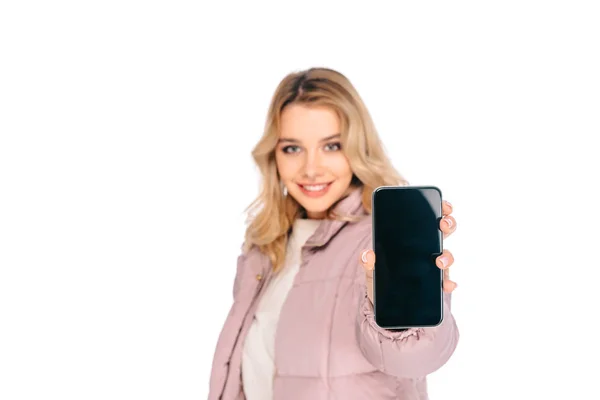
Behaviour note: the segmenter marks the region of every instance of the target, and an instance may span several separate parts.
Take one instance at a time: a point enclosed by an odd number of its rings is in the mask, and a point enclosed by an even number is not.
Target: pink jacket
[[[392,332],[378,327],[374,321],[373,308],[366,295],[365,274],[359,262],[359,252],[372,247],[371,217],[361,205],[361,188],[338,203],[336,211],[365,217],[358,223],[324,220],[302,249],[302,264],[281,312],[275,344],[276,352],[275,359],[274,400],[304,400],[337,399],[341,400],[428,399],[426,376],[444,365],[454,352],[460,334],[450,310],[450,294],[444,294],[444,321],[438,327]],[[234,301],[217,343],[210,380],[209,400],[244,400],[241,372],[242,347],[260,297],[269,280],[271,263],[267,256],[253,248],[239,256],[233,291]]]

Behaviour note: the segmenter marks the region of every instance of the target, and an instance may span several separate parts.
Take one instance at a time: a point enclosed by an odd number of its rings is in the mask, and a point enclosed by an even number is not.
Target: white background
[[[436,184],[454,207],[459,230],[444,243],[457,259],[450,273],[459,285],[453,298],[453,310],[462,334],[453,359],[428,379],[431,399],[531,399],[600,398],[597,381],[599,351],[598,338],[598,150],[600,99],[600,13],[593,1],[474,1],[390,3],[233,2],[123,1],[5,1],[0,7],[0,399],[206,399],[214,346],[232,300],[232,283],[244,229],[244,209],[258,192],[258,175],[249,154],[262,132],[268,104],[275,87],[288,72],[320,65],[337,69],[350,78],[366,102],[394,165],[413,184]]]

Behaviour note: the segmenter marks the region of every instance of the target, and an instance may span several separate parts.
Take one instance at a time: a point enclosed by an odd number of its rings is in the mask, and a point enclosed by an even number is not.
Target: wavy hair
[[[329,107],[339,117],[342,149],[349,162],[353,175],[350,186],[344,195],[327,210],[327,218],[348,221],[356,220],[350,216],[337,215],[333,210],[337,203],[357,187],[363,187],[362,204],[367,213],[371,214],[371,195],[373,190],[380,186],[409,185],[403,176],[396,171],[386,154],[371,117],[361,98],[349,79],[339,72],[326,68],[311,68],[303,71],[293,72],[284,77],[277,87],[270,103],[263,134],[251,153],[261,175],[261,185],[258,197],[243,211],[247,213],[245,239],[242,248],[244,252],[254,245],[270,258],[274,270],[280,269],[284,263],[288,236],[295,219],[303,215],[305,210],[292,196],[284,195],[275,159],[275,152],[280,130],[281,115],[284,108],[291,104],[300,104],[304,106]]]

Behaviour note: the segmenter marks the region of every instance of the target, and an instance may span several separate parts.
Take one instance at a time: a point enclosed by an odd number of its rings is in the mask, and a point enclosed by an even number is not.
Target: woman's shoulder
[[[245,257],[256,249],[257,246],[255,244],[251,243],[246,240],[244,240],[241,245],[240,248],[240,252],[239,257]]]
[[[244,240],[241,245],[238,258],[240,261],[244,261],[248,259],[251,259],[255,257],[259,257],[263,254],[259,246],[257,244]]]

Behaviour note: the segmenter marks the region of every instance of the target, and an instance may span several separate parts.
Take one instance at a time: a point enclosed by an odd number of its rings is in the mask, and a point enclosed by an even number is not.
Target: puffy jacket
[[[371,216],[362,208],[360,188],[336,204],[336,211],[364,217],[358,222],[324,220],[302,249],[301,266],[281,311],[275,342],[275,355],[274,400],[304,400],[337,399],[341,400],[428,399],[426,376],[443,366],[454,352],[459,338],[459,332],[450,308],[450,294],[444,294],[444,321],[437,327],[390,331],[376,326],[372,305],[366,294],[365,273],[359,262],[359,252],[372,248]],[[254,246],[238,257],[233,292],[234,301],[219,337],[214,356],[209,388],[209,400],[245,400],[241,372],[242,347],[260,298],[271,276],[271,261]]]

